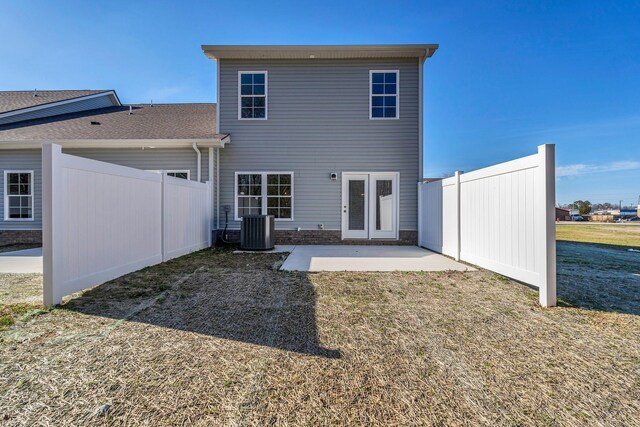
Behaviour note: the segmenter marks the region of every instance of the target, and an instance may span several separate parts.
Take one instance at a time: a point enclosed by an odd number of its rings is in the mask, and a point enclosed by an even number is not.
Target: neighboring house
[[[423,64],[438,49],[437,45],[375,45],[342,46],[203,46],[204,54],[217,62],[218,112],[216,129],[232,137],[234,142],[220,151],[218,223],[227,239],[236,239],[242,216],[248,214],[273,214],[276,218],[276,241],[283,243],[387,243],[416,244],[418,220],[417,183],[422,182]]]
[[[257,46],[203,46],[204,53],[217,62],[217,106],[212,104],[122,105],[114,91],[50,91],[0,92],[0,243],[41,240],[41,144],[48,141],[63,145],[63,152],[147,170],[171,170],[180,177],[213,182],[214,225],[225,240],[237,240],[243,215],[268,213],[276,217],[276,242],[281,243],[366,243],[417,244],[418,212],[418,183],[423,181],[423,68],[425,60],[433,55],[438,45],[419,45]]]
[[[215,133],[215,104],[201,104],[122,105],[114,91],[66,91],[32,91],[0,92],[0,245],[22,242],[41,242],[42,215],[41,204],[41,147],[44,142],[53,142],[62,146],[63,152],[99,160],[147,170],[168,170],[175,176],[202,181],[213,180],[214,148],[223,147],[230,137]]]
[[[559,208],[555,207],[555,217],[557,220],[564,221],[569,221],[571,218],[569,209]]]

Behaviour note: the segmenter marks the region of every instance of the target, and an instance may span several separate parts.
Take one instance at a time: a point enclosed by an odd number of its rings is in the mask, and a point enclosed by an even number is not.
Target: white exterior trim
[[[201,47],[205,55],[211,59],[258,59],[262,60],[269,59],[310,59],[311,55],[318,59],[342,59],[403,58],[411,58],[423,56],[431,57],[438,48],[439,44],[420,44],[348,45],[341,45],[202,45]]]
[[[261,214],[266,216],[267,208],[267,192],[266,175],[291,175],[291,218],[275,218],[275,221],[282,222],[289,222],[294,221],[294,206],[295,202],[294,197],[294,172],[290,171],[269,171],[265,172],[259,171],[236,171],[234,174],[234,221],[242,221],[238,216],[238,175],[261,175],[262,177],[261,197],[263,201],[261,209],[262,209]]]
[[[113,90],[94,94],[77,97],[65,100],[48,103],[24,108],[3,113],[0,114],[0,118],[3,118],[40,110],[58,106],[100,97],[112,95],[115,98],[116,102],[115,106],[121,106],[120,102],[117,96]]]
[[[180,173],[186,173],[187,175],[187,180],[191,180],[190,170],[165,170],[166,174],[175,173],[173,174]]]
[[[64,148],[147,148],[173,148],[192,147],[194,142],[200,147],[223,147],[232,140],[229,134],[221,138],[199,139],[93,139],[61,140],[12,140],[0,141],[0,150],[5,149],[40,149],[44,143],[53,143]]]
[[[238,71],[238,91],[237,104],[238,120],[268,120],[268,71],[264,70],[248,71],[250,70],[244,70],[242,71]],[[241,92],[241,76],[244,74],[261,74],[261,73],[265,75],[265,92],[264,96],[265,100],[265,118],[241,118],[241,101],[242,97]],[[249,96],[256,97],[256,95],[244,95]],[[218,105],[217,109],[218,113],[220,111]],[[263,95],[257,95],[259,97]]]
[[[34,201],[35,197],[34,192],[34,181],[35,175],[33,170],[4,170],[4,222],[33,222],[35,219],[35,212]],[[31,218],[9,218],[9,198],[10,196],[8,190],[8,174],[21,174],[27,173],[30,174],[30,195],[27,196],[17,195],[13,197],[30,197],[31,203]]]
[[[369,120],[398,120],[400,117],[400,70],[369,70]],[[396,73],[396,117],[372,117],[372,98],[374,95],[372,92],[372,73]],[[381,96],[390,96],[382,94]]]
[[[218,59],[216,62],[216,124],[215,131],[219,133],[220,131],[220,98],[221,100],[220,93],[220,62]]]

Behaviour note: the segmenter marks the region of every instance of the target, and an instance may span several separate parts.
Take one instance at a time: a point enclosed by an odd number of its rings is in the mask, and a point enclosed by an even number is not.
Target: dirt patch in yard
[[[0,417],[8,425],[50,424],[55,425],[405,425],[640,425],[640,316],[566,307],[544,309],[537,306],[537,293],[512,281],[484,271],[469,273],[285,273],[272,268],[280,259],[280,254],[234,254],[224,250],[204,251],[128,275],[77,296],[60,307],[32,318],[20,319],[0,333]]]

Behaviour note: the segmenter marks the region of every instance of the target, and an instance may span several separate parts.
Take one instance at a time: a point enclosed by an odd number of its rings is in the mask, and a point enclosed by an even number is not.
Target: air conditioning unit
[[[246,250],[270,250],[274,248],[275,244],[275,223],[273,215],[249,215],[242,218],[240,238],[241,249]]]

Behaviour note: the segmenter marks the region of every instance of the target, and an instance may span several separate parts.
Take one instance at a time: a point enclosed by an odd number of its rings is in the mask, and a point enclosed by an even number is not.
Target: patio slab
[[[43,265],[42,248],[34,248],[17,251],[0,253],[0,273],[13,273],[17,274],[32,273],[43,273]]]
[[[265,251],[260,251],[240,250],[236,250],[232,253],[281,253],[292,252],[295,247],[295,245],[275,245],[273,249]]]
[[[476,271],[474,268],[431,251],[415,246],[383,246],[319,245],[296,245],[280,269],[286,271],[307,271],[311,272],[330,271],[450,271]]]

